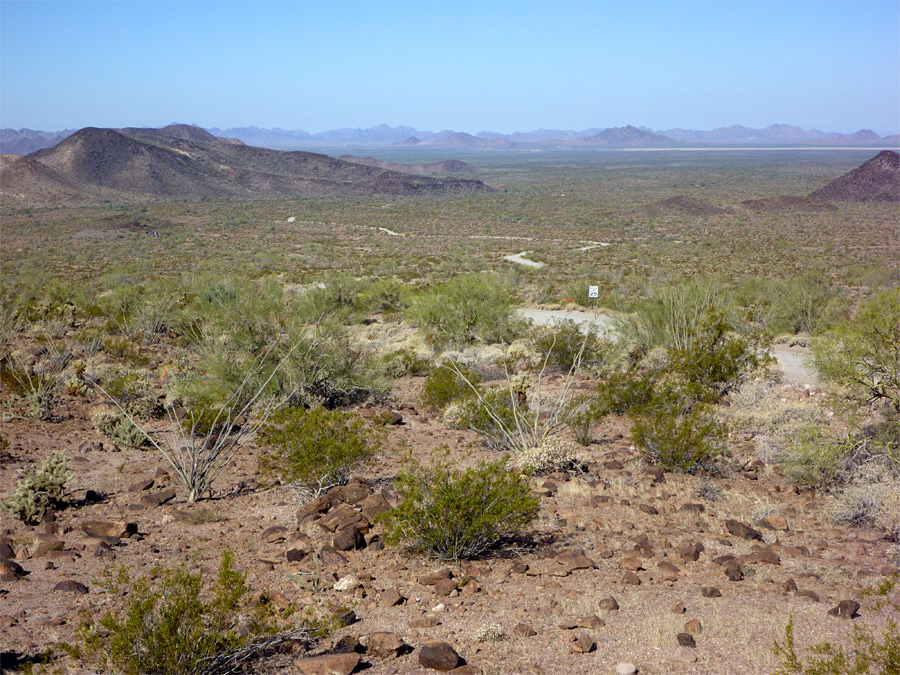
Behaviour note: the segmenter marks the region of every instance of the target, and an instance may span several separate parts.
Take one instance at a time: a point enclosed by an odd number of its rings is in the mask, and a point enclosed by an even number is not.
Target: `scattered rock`
[[[576,636],[574,640],[570,644],[570,651],[577,653],[589,653],[595,650],[597,644],[587,634],[581,634]]]
[[[622,568],[628,570],[636,571],[644,569],[642,562],[638,557],[632,554],[624,554],[620,563]]]
[[[722,597],[722,593],[717,587],[713,586],[701,586],[701,594],[703,597],[712,598]]]
[[[26,571],[17,563],[9,559],[0,559],[0,581],[12,581],[26,575]]]
[[[677,641],[680,646],[692,648],[696,647],[696,642],[694,637],[691,633],[687,632],[682,632],[676,634]]]
[[[434,640],[426,643],[420,650],[418,656],[418,663],[425,668],[446,672],[451,671],[459,665],[461,660],[457,653],[450,644],[442,641]]]
[[[371,635],[368,640],[367,647],[368,654],[379,659],[383,659],[392,658],[398,656],[405,645],[400,636],[395,633],[387,632],[378,632]]]
[[[609,597],[601,599],[598,604],[599,609],[609,611],[615,611],[619,610],[619,605],[615,597],[609,595]]]
[[[538,634],[531,625],[523,623],[519,623],[514,626],[512,633],[520,637],[532,637]]]
[[[638,670],[634,664],[625,662],[621,662],[616,665],[615,671],[616,675],[637,675]]]
[[[686,503],[680,507],[679,511],[686,514],[698,516],[706,511],[705,505],[696,503]]]
[[[381,602],[384,607],[391,607],[396,606],[404,602],[405,599],[396,588],[390,588],[381,593]]]
[[[54,591],[67,592],[73,593],[77,595],[84,595],[88,593],[88,588],[83,584],[77,581],[71,580],[65,580],[57,583],[53,588]]]
[[[684,627],[684,631],[692,635],[699,635],[702,631],[702,626],[701,622],[697,619],[693,619],[686,622]]]
[[[762,533],[745,523],[731,519],[726,521],[725,525],[728,532],[735,536],[748,540],[754,540],[763,541]]]
[[[641,581],[640,577],[633,571],[626,571],[623,576],[621,580],[623,584],[630,585],[640,585]]]
[[[744,578],[742,565],[737,559],[731,559],[724,564],[723,571],[726,577],[731,581],[736,582],[740,581]]]
[[[332,545],[338,551],[358,550],[366,547],[366,543],[364,535],[356,525],[351,525],[342,529],[335,533],[332,539]]]
[[[420,583],[424,585],[434,585],[443,580],[447,580],[453,578],[453,572],[448,566],[440,569],[430,572],[422,576],[419,580]]]
[[[672,608],[672,613],[677,614],[684,614],[686,611],[686,607],[683,602],[679,601],[679,602],[675,604]]]
[[[647,504],[642,503],[638,505],[638,509],[643,512],[650,515],[658,515],[658,510],[654,506]]]
[[[89,537],[108,538],[117,538],[119,539],[129,537],[137,533],[137,524],[133,522],[115,521],[89,521],[81,524],[81,528]]]
[[[666,581],[676,581],[682,576],[682,571],[675,565],[667,561],[663,561],[658,564],[658,569],[662,577]]]
[[[761,526],[765,527],[765,528],[777,531],[789,531],[789,527],[786,518],[780,514],[773,514],[759,521]]]
[[[577,549],[570,549],[560,553],[556,557],[557,562],[565,566],[566,570],[570,573],[573,571],[583,569],[591,569],[595,567],[595,563],[584,555],[583,550]]]
[[[141,498],[141,504],[147,508],[153,508],[158,507],[174,499],[176,493],[174,488],[170,488],[154,494],[143,495]]]
[[[799,589],[794,579],[790,578],[782,584],[781,588],[785,593],[792,594],[797,594]]]
[[[361,655],[351,652],[350,653],[330,654],[297,660],[295,664],[298,671],[301,675],[350,675],[358,666]]]
[[[283,526],[273,526],[264,530],[260,535],[262,539],[268,543],[276,543],[283,542],[289,534],[288,528]]]
[[[699,558],[701,552],[705,550],[704,544],[698,542],[692,543],[685,542],[676,548],[676,552],[683,562],[696,562]]]
[[[448,578],[446,579],[442,579],[434,584],[434,588],[436,595],[443,597],[449,596],[453,591],[457,590],[457,586],[456,582]]]
[[[127,492],[131,493],[135,493],[145,491],[151,489],[155,484],[154,478],[149,478],[137,482],[133,484],[127,488]]]
[[[328,511],[331,507],[331,501],[326,495],[322,495],[317,498],[309,502],[300,508],[297,512],[297,518],[298,526],[302,525],[308,521],[316,519],[322,514]]]
[[[828,615],[845,619],[851,619],[855,617],[860,607],[858,602],[851,600],[841,600],[837,606],[828,611]]]
[[[673,660],[684,663],[693,663],[699,659],[689,647],[680,646],[675,648],[673,655]]]

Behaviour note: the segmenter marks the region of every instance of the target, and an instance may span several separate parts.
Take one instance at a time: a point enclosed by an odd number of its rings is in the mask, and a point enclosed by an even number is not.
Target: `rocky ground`
[[[392,482],[400,466],[397,453],[388,453],[349,485],[302,506],[290,489],[257,487],[255,449],[248,445],[216,482],[214,498],[190,505],[167,464],[152,450],[118,450],[91,428],[87,410],[98,401],[67,396],[52,423],[10,418],[2,430],[9,447],[0,451],[0,496],[14,489],[18,472],[60,449],[72,456],[69,507],[31,528],[0,512],[0,650],[7,668],[47,648],[75,642],[81,615],[98,616],[121,601],[103,589],[103,570],[126,566],[134,576],[182,564],[214,571],[226,546],[234,552],[254,591],[268,590],[276,602],[337,616],[345,625],[307,651],[299,646],[255,665],[258,673],[417,673],[439,668],[475,673],[599,673],[686,674],[771,673],[777,666],[772,647],[793,615],[798,647],[827,640],[847,645],[852,623],[880,632],[888,618],[898,618],[896,586],[888,599],[870,591],[899,571],[883,532],[833,527],[826,516],[827,496],[797,491],[782,478],[778,467],[756,460],[749,437],[735,432],[729,442],[737,470],[722,478],[669,474],[648,467],[630,443],[626,421],[608,417],[595,431],[592,445],[579,449],[588,469],[580,475],[557,474],[532,481],[541,498],[541,515],[529,535],[490,559],[443,565],[383,544],[374,516],[397,502]],[[463,463],[491,455],[473,433],[445,429],[438,413],[419,404],[422,377],[397,380],[389,438],[394,446],[408,445],[419,460],[443,444]],[[786,384],[782,395],[823,406],[820,392]],[[62,654],[47,672],[93,672]],[[377,408],[359,410],[371,419]]]

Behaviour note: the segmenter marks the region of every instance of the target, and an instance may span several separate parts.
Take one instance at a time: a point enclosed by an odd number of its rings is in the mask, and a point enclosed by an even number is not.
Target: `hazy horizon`
[[[365,129],[382,124],[413,127],[420,130],[511,133],[542,129],[578,130],[635,125],[660,131],[675,128],[706,130],[736,125],[759,128],[780,124],[847,134],[866,127],[883,136],[900,132],[900,2],[541,3],[426,3],[0,2],[0,127],[53,131],[91,126],[162,126],[174,121],[221,129],[250,126],[319,132],[343,127]]]

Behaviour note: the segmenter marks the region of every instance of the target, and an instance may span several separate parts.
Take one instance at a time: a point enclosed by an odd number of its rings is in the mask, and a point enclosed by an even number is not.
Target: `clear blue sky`
[[[159,126],[176,120],[209,127],[258,126],[320,131],[332,128],[406,124],[420,129],[506,132],[544,128],[580,129],[631,124],[663,129],[676,127],[705,129],[734,124],[758,127],[778,122],[842,133],[866,127],[883,134],[900,128],[900,2],[540,2],[443,3],[431,2],[24,2],[0,1],[0,127],[53,130],[86,126]]]

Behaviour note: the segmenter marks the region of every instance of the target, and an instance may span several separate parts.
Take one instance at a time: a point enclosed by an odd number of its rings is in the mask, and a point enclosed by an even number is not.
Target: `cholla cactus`
[[[483,624],[474,635],[477,642],[497,642],[502,641],[505,637],[501,624]]]
[[[63,451],[58,451],[43,462],[39,470],[23,472],[15,490],[0,504],[1,508],[27,524],[32,525],[39,523],[48,507],[58,506],[63,503],[65,485],[72,476],[68,468],[69,457]]]
[[[559,471],[569,471],[577,464],[574,449],[571,443],[557,436],[545,438],[540,444],[525,448],[518,454],[518,464],[521,471],[531,474],[547,474]]]

